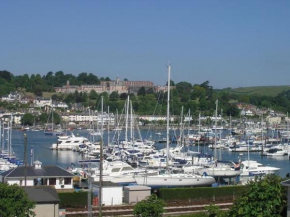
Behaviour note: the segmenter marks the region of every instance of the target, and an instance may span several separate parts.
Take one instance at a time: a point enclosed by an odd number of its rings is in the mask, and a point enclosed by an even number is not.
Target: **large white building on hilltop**
[[[120,94],[132,92],[132,90],[137,90],[142,87],[148,88],[152,88],[154,92],[164,91],[162,92],[167,91],[167,87],[165,86],[154,86],[153,82],[149,81],[121,81],[117,76],[116,80],[107,81],[103,81],[98,85],[70,85],[69,81],[67,81],[67,85],[60,87],[55,88],[55,91],[59,93],[74,93],[75,91],[82,92],[86,92],[88,93],[93,90],[98,93],[108,92],[109,94],[115,91]],[[176,87],[171,87],[172,90]]]

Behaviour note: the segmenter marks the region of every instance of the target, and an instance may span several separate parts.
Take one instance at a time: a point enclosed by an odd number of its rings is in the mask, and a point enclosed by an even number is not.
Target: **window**
[[[114,168],[113,167],[112,172],[119,172],[121,168]]]
[[[62,185],[63,183],[64,178],[63,180],[63,178],[59,178],[59,185]]]
[[[56,185],[56,178],[49,178],[49,185]]]
[[[64,178],[64,184],[66,185],[70,185],[71,183],[71,178]]]

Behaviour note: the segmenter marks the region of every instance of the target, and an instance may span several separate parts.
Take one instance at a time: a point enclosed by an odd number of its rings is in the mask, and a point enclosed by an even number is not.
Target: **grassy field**
[[[240,94],[253,95],[257,95],[262,96],[262,95],[275,97],[276,96],[283,91],[290,90],[290,86],[286,86],[286,85],[284,86],[265,86],[247,87],[242,87],[231,89],[226,90],[227,92],[235,94]]]
[[[52,95],[57,94],[57,95],[61,95],[61,93],[49,92],[43,92],[43,98],[46,99],[50,99]],[[34,94],[30,92],[25,92],[25,95],[28,96],[34,96]],[[69,94],[62,94],[66,96],[67,95]]]

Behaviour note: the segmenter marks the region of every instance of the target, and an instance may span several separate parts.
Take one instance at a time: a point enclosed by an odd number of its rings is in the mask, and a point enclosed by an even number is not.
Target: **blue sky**
[[[55,0],[45,1],[31,0],[19,1],[1,0],[0,5],[0,70],[8,70],[15,74],[33,73],[46,74],[49,70],[54,72],[62,70],[66,73],[77,74],[81,72],[93,73],[99,76],[108,76],[113,80],[118,74],[121,79],[127,78],[131,80],[149,80],[157,84],[166,84],[166,64],[170,61],[172,65],[172,78],[175,82],[186,81],[196,85],[208,80],[214,88],[272,85],[288,85],[290,80],[290,1],[250,0],[237,1],[233,0],[216,0],[212,1],[198,0],[93,0],[81,1]]]

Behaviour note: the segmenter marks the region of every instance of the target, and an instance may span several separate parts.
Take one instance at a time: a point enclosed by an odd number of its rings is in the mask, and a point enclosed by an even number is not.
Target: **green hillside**
[[[276,96],[283,91],[290,90],[290,86],[286,86],[265,86],[247,87],[242,87],[230,89],[230,88],[223,90],[229,93],[237,94],[256,95],[262,96],[262,95],[266,96],[270,96],[274,97]]]

